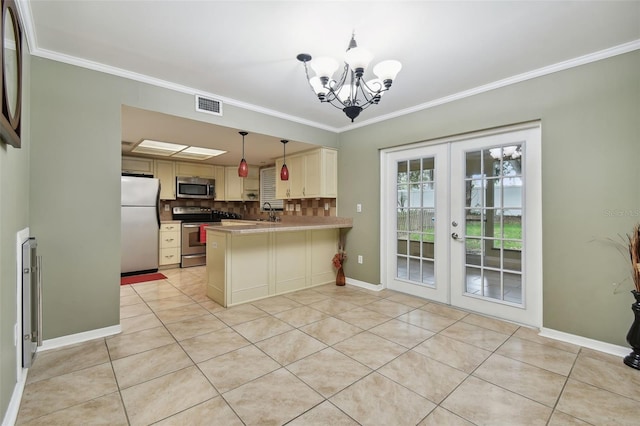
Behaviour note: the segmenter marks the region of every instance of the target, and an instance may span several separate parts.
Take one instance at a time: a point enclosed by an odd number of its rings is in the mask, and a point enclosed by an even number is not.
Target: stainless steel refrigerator
[[[158,270],[159,234],[160,223],[159,200],[160,183],[158,179],[153,178],[130,176],[121,176],[121,275],[130,275],[148,272],[154,272]]]

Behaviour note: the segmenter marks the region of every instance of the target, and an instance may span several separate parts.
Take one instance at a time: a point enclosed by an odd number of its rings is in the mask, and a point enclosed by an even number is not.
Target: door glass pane
[[[397,278],[403,279],[407,279],[408,275],[408,270],[407,266],[408,258],[403,256],[397,256],[397,269],[396,274]]]
[[[510,273],[503,273],[504,279],[504,292],[505,290],[504,300],[514,303],[521,303],[522,299],[522,274]]]
[[[522,143],[513,145],[497,146],[466,153],[465,190],[466,201],[465,207],[466,293],[482,297],[515,303],[522,304],[522,252],[524,244],[522,229],[523,204]]]
[[[435,192],[434,188],[433,183],[423,183],[422,186],[422,207],[427,208],[435,208]]]
[[[481,239],[477,239],[465,238],[466,256],[466,261],[467,265],[482,266],[481,248],[480,250]]]
[[[412,281],[417,282],[421,282],[421,264],[420,259],[410,258],[409,261],[409,280]]]
[[[427,285],[434,286],[435,284],[434,262],[433,261],[425,260],[423,263],[422,282]]]
[[[466,177],[471,178],[481,173],[481,151],[474,151],[466,153]]]
[[[435,179],[435,157],[424,157],[397,162],[398,171],[397,180],[397,233],[398,237],[397,258],[397,278],[407,280],[418,285],[435,286],[435,279],[434,261],[435,257],[435,214],[436,210],[435,195],[437,183]]]
[[[407,255],[408,253],[408,233],[401,232],[397,232],[397,254]]]

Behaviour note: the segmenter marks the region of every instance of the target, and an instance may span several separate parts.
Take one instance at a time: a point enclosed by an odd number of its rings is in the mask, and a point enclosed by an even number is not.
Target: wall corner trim
[[[596,340],[585,337],[543,327],[540,330],[539,336],[545,337],[577,345],[602,352],[617,356],[624,357],[630,353],[632,349],[625,347],[616,345]]]
[[[84,342],[95,339],[107,337],[121,333],[121,325],[116,325],[65,336],[60,337],[43,341],[43,345],[38,350],[38,352],[45,351],[70,345]]]

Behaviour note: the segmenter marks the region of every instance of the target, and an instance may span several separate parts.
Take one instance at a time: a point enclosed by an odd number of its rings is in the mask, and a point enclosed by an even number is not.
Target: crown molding
[[[95,62],[48,50],[39,48],[29,1],[25,0],[16,0],[30,54],[36,56],[118,76],[148,84],[192,95],[200,95],[217,99],[229,105],[335,133],[341,133],[417,112],[514,84],[623,54],[640,49],[640,39],[635,40],[595,52],[510,77],[394,112],[338,128],[241,101],[164,80]]]
[[[583,65],[627,53],[640,49],[640,39],[602,50],[530,71],[467,90],[395,112],[346,126],[338,129],[339,134],[340,133],[416,112],[431,108],[493,90],[532,79]]]

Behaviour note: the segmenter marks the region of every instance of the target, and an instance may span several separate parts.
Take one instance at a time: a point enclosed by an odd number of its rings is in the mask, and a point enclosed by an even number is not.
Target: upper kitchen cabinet
[[[154,159],[135,157],[122,157],[122,173],[138,174],[142,174],[146,175],[153,176],[155,171],[154,168]]]
[[[305,187],[304,191],[307,198],[315,198],[319,197],[332,198],[337,198],[337,150],[323,148],[309,152],[305,156]]]
[[[176,172],[176,176],[194,177],[209,178],[216,178],[215,166],[208,164],[199,164],[184,162],[175,162]]]
[[[176,200],[176,180],[175,163],[174,161],[160,160],[155,160],[155,177],[160,180],[160,200]]]
[[[248,201],[254,201],[259,200],[260,188],[260,169],[257,167],[250,167],[248,177],[244,178],[243,187],[243,200]]]
[[[226,171],[224,166],[214,166],[214,172],[215,186],[216,184],[215,191],[215,201],[227,201],[226,192],[226,187],[225,189],[226,183]]]
[[[259,192],[259,167],[249,165],[249,174],[245,179],[238,176],[237,166],[225,167],[225,179],[226,201],[235,201],[258,200]]]
[[[311,151],[287,157],[287,165],[289,172],[289,181],[283,181],[277,177],[276,186],[276,198],[282,199],[325,198],[337,198],[337,151],[332,149],[324,148],[320,148]],[[276,173],[279,173],[283,162],[281,158],[276,161]]]

